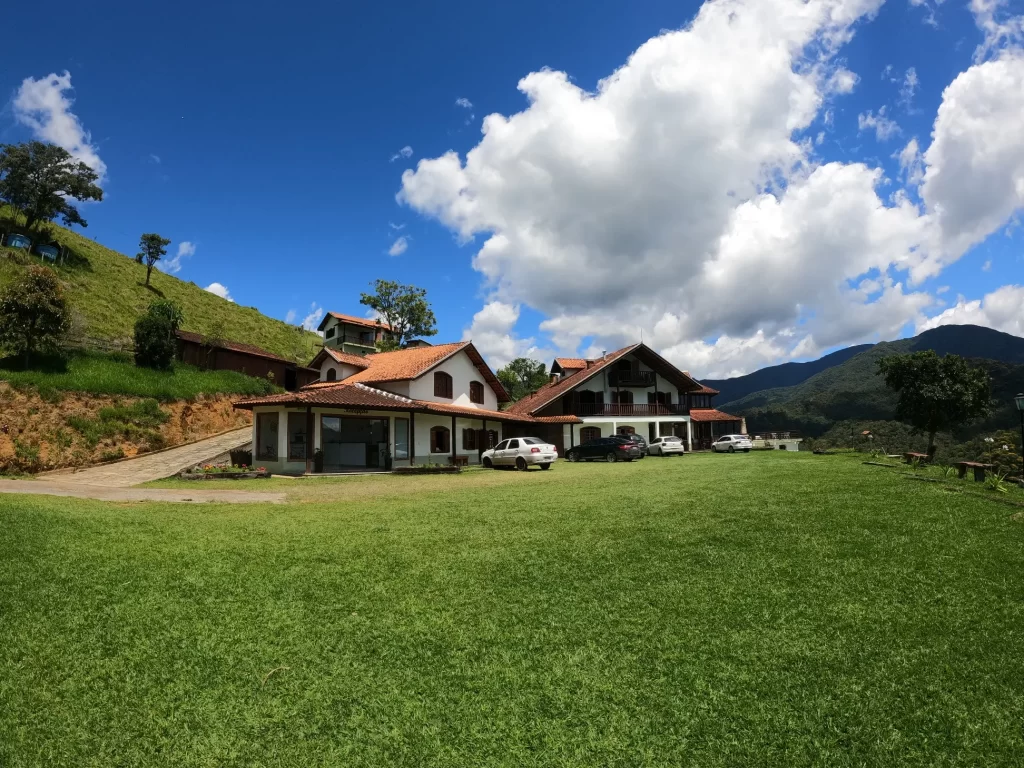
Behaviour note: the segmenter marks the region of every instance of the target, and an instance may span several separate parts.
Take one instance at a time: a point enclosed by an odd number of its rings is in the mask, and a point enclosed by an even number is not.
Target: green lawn
[[[627,464],[559,465],[549,472],[469,472],[459,476],[257,481],[225,485],[287,491],[286,506],[116,505],[56,498],[0,496],[0,763],[5,766],[898,766],[1018,766],[1024,749],[1024,524],[1012,518],[1020,509],[860,463],[856,457],[770,454],[692,456]]]
[[[93,353],[74,353],[63,365],[52,362],[40,368],[23,370],[18,359],[0,360],[0,381],[8,381],[14,386],[33,386],[44,396],[65,391],[104,395],[120,395],[153,398],[163,401],[174,400],[191,400],[201,394],[233,394],[256,395],[271,393],[275,389],[267,380],[254,378],[234,371],[204,371],[188,365],[176,363],[170,372],[137,368],[128,356]]]

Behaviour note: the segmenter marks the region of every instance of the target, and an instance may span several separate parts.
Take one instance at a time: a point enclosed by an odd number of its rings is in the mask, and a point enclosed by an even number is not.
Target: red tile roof
[[[713,409],[690,409],[690,421],[697,422],[734,421],[741,421],[742,417],[732,415]]]
[[[558,364],[563,369],[582,369],[587,367],[587,360],[579,358],[555,358],[554,362]]]
[[[585,368],[563,378],[556,382],[547,384],[539,389],[533,394],[521,399],[509,407],[506,411],[523,414],[531,414],[542,408],[560,396],[605,368],[612,362],[637,348],[640,344],[635,344],[613,352],[594,362],[589,368]]]
[[[230,340],[217,339],[192,332],[179,330],[174,333],[182,341],[219,348],[285,363],[291,365],[296,365],[295,361],[272,353],[256,346]]]
[[[406,380],[418,378],[449,357],[461,351],[465,351],[482,376],[492,388],[499,402],[508,402],[510,398],[504,388],[470,341],[413,348],[367,355],[364,359],[369,367],[345,379],[345,383],[374,383]]]
[[[391,330],[391,326],[382,320],[378,322],[376,319],[363,317],[354,316],[333,312],[328,312],[319,326],[323,326],[328,317],[332,317],[344,323],[371,328],[381,328],[385,330]]]
[[[370,364],[364,356],[355,355],[339,351],[329,347],[323,347],[310,364],[310,367],[319,368],[322,363],[322,359],[328,356],[337,362],[347,364],[362,369],[368,368]]]
[[[697,382],[702,388],[691,393],[693,394],[704,394],[715,395],[719,394],[719,390],[714,389],[700,383],[700,382]]]

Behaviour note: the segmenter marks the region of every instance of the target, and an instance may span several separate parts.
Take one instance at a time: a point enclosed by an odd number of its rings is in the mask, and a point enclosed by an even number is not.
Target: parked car
[[[520,437],[507,439],[500,442],[493,448],[482,453],[481,460],[483,466],[488,468],[507,467],[514,467],[519,470],[526,470],[532,465],[538,465],[543,470],[548,470],[553,462],[558,458],[557,447],[535,437]]]
[[[752,448],[752,443],[747,435],[726,435],[721,437],[711,444],[713,452],[724,452],[733,453],[737,451],[749,452]]]
[[[669,456],[670,455],[683,455],[685,452],[685,447],[681,438],[677,436],[664,436],[653,439],[650,444],[648,450],[651,455]]]
[[[566,452],[566,459],[571,462],[598,460],[603,460],[608,462],[625,461],[631,461],[642,457],[640,449],[636,444],[622,436],[611,436],[588,441],[572,448]]]
[[[641,435],[634,433],[627,434],[623,434],[617,435],[628,440],[637,446],[641,452],[640,458],[644,458],[649,452],[648,443]]]

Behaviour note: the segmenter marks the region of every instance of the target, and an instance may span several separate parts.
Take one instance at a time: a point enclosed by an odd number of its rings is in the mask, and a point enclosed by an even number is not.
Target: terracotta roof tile
[[[555,362],[563,369],[581,369],[586,368],[587,360],[579,358],[555,358]]]
[[[346,383],[366,383],[414,379],[454,353],[467,346],[470,342],[460,342],[427,347],[406,349],[367,355],[365,359],[370,367],[346,379]]]
[[[571,415],[555,415],[557,416],[534,417],[533,420],[540,423],[565,424],[570,424],[583,423],[579,417]]]
[[[337,362],[347,364],[362,369],[368,368],[370,364],[364,356],[356,355],[347,353],[328,347],[323,347],[314,359],[311,365],[315,365],[318,359],[325,355],[329,356]]]
[[[690,421],[697,422],[732,421],[741,421],[742,417],[732,415],[713,409],[690,409]]]
[[[295,361],[275,354],[256,346],[230,340],[217,340],[197,333],[179,330],[174,333],[178,338],[184,341],[198,344],[211,346],[250,355],[282,362],[291,365],[296,365]]]
[[[703,394],[716,395],[720,393],[720,391],[697,382],[701,385],[701,389],[692,392],[689,394]]]
[[[376,319],[354,316],[333,312],[328,312],[327,316],[333,317],[344,323],[356,325],[371,328],[381,328],[385,330],[391,330],[391,326],[387,323],[383,321],[378,322]]]
[[[506,411],[523,414],[528,414],[540,409],[565,392],[570,390],[606,367],[620,357],[637,348],[640,344],[634,344],[611,353],[596,361],[589,367],[563,378],[557,382],[547,384],[532,395],[522,399],[511,405]]]

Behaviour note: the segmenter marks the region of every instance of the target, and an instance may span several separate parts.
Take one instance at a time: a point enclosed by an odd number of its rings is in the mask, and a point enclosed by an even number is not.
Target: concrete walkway
[[[54,479],[10,480],[0,479],[0,494],[33,494],[92,499],[115,502],[146,501],[208,503],[284,503],[286,494],[242,491],[225,489],[211,489],[206,486],[219,481],[196,481],[196,490],[149,489],[95,485]],[[228,485],[232,481],[222,481]]]
[[[158,452],[144,454],[138,457],[109,464],[79,470],[65,469],[40,474],[37,478],[63,485],[87,485],[108,488],[124,488],[172,476],[186,468],[211,459],[251,441],[252,427],[246,426],[208,439]]]

